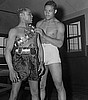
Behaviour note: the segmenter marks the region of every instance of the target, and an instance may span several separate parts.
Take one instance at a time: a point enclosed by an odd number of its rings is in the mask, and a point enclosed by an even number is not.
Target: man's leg
[[[29,80],[29,84],[32,97],[32,100],[39,100],[39,95],[38,92],[39,94],[38,89],[38,81],[33,81]]]
[[[66,100],[66,95],[65,91],[62,80],[62,71],[61,64],[59,63],[54,64],[49,65],[49,67],[48,67],[51,73],[54,83],[58,93],[58,100]]]
[[[45,92],[46,82],[48,71],[47,65],[46,67],[45,74],[41,77],[40,86],[40,96],[41,100],[44,100],[45,98]]]
[[[12,88],[9,100],[17,100],[17,96],[21,85],[21,81],[20,81],[16,83],[12,83]]]

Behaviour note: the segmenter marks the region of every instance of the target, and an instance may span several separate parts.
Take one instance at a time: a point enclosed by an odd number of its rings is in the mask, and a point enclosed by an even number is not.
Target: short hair
[[[46,2],[44,6],[45,9],[45,6],[50,5],[54,7],[54,10],[57,10],[57,4],[52,0],[50,0]]]
[[[17,11],[18,16],[19,15],[24,12],[26,11],[30,12],[30,9],[28,8],[19,8]]]

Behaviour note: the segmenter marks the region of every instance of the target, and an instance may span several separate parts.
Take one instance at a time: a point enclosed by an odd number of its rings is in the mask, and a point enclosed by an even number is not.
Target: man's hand
[[[18,73],[13,69],[11,69],[10,72],[10,80],[14,83],[18,82],[19,80]]]
[[[43,29],[39,28],[37,28],[36,27],[35,32],[38,33],[43,37],[46,35]]]
[[[43,74],[44,74],[45,70],[44,62],[40,62],[39,69],[38,70],[40,78]]]

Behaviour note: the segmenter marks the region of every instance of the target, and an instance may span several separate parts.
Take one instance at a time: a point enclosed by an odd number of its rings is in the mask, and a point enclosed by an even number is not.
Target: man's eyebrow
[[[29,12],[27,13],[31,13],[33,12]]]

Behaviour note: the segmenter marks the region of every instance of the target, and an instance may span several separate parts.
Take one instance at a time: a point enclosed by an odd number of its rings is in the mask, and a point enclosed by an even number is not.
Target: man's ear
[[[22,12],[21,14],[20,12],[20,16],[23,16]]]
[[[55,10],[55,15],[57,12],[57,10]]]

